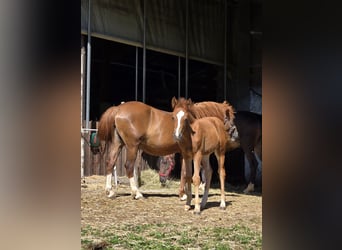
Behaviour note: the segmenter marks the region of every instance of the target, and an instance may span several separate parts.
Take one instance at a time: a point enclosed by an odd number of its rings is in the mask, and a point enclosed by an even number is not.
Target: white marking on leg
[[[185,201],[187,199],[187,195],[186,194],[182,194],[184,195],[180,198],[181,201]]]
[[[112,189],[112,187],[111,178],[112,174],[108,174],[106,178],[106,188],[105,186],[106,191],[108,191]]]
[[[118,183],[117,176],[117,169],[115,165],[114,167],[114,175],[115,187],[117,188]]]
[[[135,199],[138,199],[143,197],[143,196],[138,189],[136,185],[134,177],[131,177],[130,179],[129,177],[131,189],[132,190],[132,194],[135,195]]]
[[[112,182],[111,184],[112,180],[112,174],[108,174],[106,178],[106,188],[105,188],[107,195],[108,198],[114,197],[115,195],[115,193],[112,189]]]
[[[201,182],[199,186],[199,189],[203,191],[205,190],[205,183]]]
[[[223,200],[221,200],[220,207],[221,209],[225,209],[226,205],[225,201]]]
[[[182,117],[183,117],[185,113],[184,113],[182,110],[178,112],[176,116],[177,116],[177,125],[176,129],[175,136],[178,137],[180,133],[179,131],[180,127],[180,121]]]

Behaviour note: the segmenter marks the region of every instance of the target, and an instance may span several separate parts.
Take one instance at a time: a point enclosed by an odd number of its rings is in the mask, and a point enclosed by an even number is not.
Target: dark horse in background
[[[246,193],[253,192],[256,179],[256,175],[258,164],[255,154],[259,157],[260,161],[262,160],[262,116],[256,113],[251,112],[247,111],[239,111],[235,113],[234,125],[235,123],[239,136],[240,142],[240,146],[246,156],[249,163],[250,169],[250,174],[247,188],[243,191]]]
[[[166,181],[170,178],[170,175],[175,166],[175,154],[171,154],[167,155],[158,157],[157,167],[159,170],[159,179],[162,186],[164,186],[166,185]]]
[[[150,155],[161,156],[181,152],[179,147],[173,137],[173,132],[174,126],[173,124],[172,113],[157,109],[153,107],[137,101],[130,101],[108,109],[103,114],[99,122],[98,133],[100,140],[104,141],[109,147],[109,151],[106,168],[106,191],[109,197],[116,195],[112,189],[111,181],[113,168],[119,154],[124,145],[127,150],[125,166],[126,170],[126,175],[129,179],[133,196],[137,199],[143,197],[138,189],[137,184],[134,179],[134,165],[137,155],[139,149]],[[204,116],[214,116],[224,121],[226,112],[228,105],[223,103],[216,103],[212,102],[211,109],[203,106],[197,107],[198,113]],[[189,163],[185,162],[183,157],[182,164],[181,184],[184,177],[184,166]],[[184,193],[184,186],[181,185],[179,191],[181,197]]]

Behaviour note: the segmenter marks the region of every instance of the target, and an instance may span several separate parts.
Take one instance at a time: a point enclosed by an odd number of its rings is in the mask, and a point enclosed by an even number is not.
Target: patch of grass
[[[246,226],[237,224],[231,227],[209,227],[195,228],[179,227],[179,225],[162,224],[125,225],[117,225],[111,226],[102,231],[89,227],[82,228],[81,239],[82,247],[86,249],[96,240],[108,243],[104,249],[131,249],[135,250],[146,249],[188,249],[188,248],[225,250],[228,249],[261,249],[262,242],[261,233],[254,231]]]

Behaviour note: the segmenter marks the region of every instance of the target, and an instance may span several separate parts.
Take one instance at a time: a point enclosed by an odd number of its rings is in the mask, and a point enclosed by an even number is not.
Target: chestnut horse
[[[237,140],[237,134],[233,124],[234,116],[233,109],[229,104],[229,109],[226,110],[226,116],[225,123],[221,120],[215,117],[205,117],[200,119],[196,119],[193,113],[189,109],[189,104],[192,104],[191,100],[179,99],[181,101],[173,100],[174,134],[174,136],[181,150],[183,156],[187,160],[193,160],[194,164],[194,172],[192,179],[195,189],[195,206],[194,213],[199,214],[206,204],[212,176],[212,169],[209,160],[209,156],[214,152],[218,163],[218,172],[220,177],[221,195],[220,209],[226,208],[225,199],[225,168],[224,164],[226,151],[239,147],[239,143]],[[187,184],[187,201],[185,206],[185,210],[190,209],[191,199],[191,168],[187,168],[185,172]],[[199,199],[199,194],[201,162],[204,170],[205,188],[201,203]]]
[[[161,156],[181,152],[179,147],[173,136],[173,131],[174,127],[172,117],[172,112],[167,112],[137,101],[124,102],[118,106],[110,108],[103,113],[99,122],[98,133],[100,140],[104,140],[109,146],[109,151],[106,168],[106,191],[109,197],[116,195],[112,189],[111,181],[113,168],[119,154],[123,146],[126,146],[127,152],[125,165],[126,171],[126,176],[129,178],[133,197],[134,195],[136,199],[143,197],[138,188],[134,180],[134,163],[136,159],[138,149],[155,156]],[[201,116],[215,116],[219,118],[223,121],[225,119],[226,109],[230,106],[222,103],[213,103],[210,107],[206,105],[199,105],[196,109]],[[184,186],[180,185],[179,195],[182,196],[184,193]],[[182,169],[185,169],[184,164],[191,164],[191,161],[186,163],[183,159],[182,164]],[[181,174],[181,180],[185,177]]]
[[[254,187],[256,176],[256,172],[258,164],[257,160],[254,153],[256,153],[261,161],[262,157],[262,116],[258,114],[252,112],[246,111],[239,111],[234,114],[235,115],[234,122],[233,122],[235,126],[231,126],[231,129],[237,129],[240,145],[239,147],[243,150],[249,163],[250,169],[251,169],[250,174],[248,186],[244,189],[244,193],[248,193],[254,191]],[[172,106],[174,110],[176,105],[182,106],[187,113],[193,117],[202,117],[198,112],[198,106],[203,105],[200,103],[193,103],[190,98],[187,100],[183,98],[178,100],[173,100]],[[233,116],[228,113],[226,117]],[[185,185],[181,183],[181,187]],[[182,199],[186,199],[185,195]]]

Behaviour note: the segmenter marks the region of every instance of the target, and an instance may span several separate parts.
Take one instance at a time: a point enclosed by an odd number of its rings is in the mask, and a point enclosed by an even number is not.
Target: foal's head
[[[191,99],[180,98],[178,101],[175,97],[173,97],[172,102],[173,113],[172,118],[174,121],[174,128],[173,135],[176,141],[177,141],[181,140],[184,133],[186,129],[191,129],[190,124],[193,122],[194,118],[190,110],[191,105],[193,105]]]

